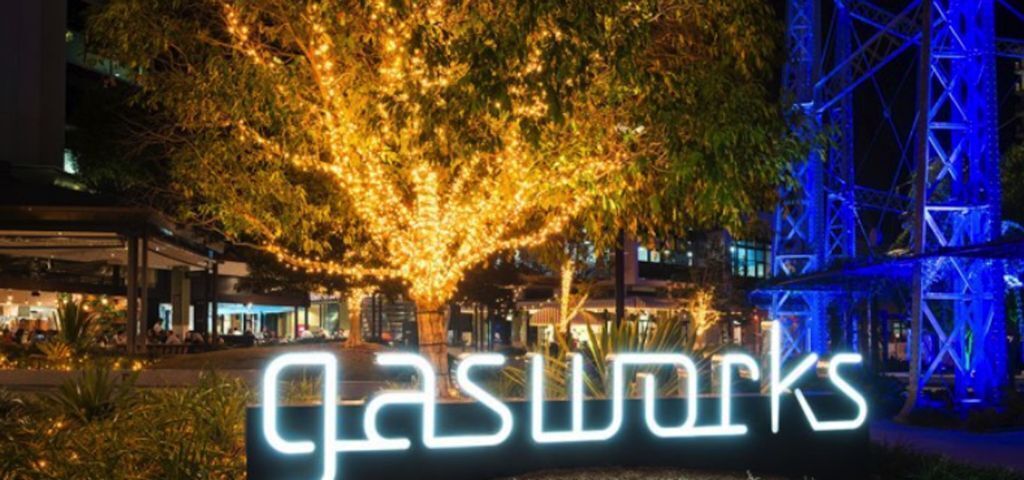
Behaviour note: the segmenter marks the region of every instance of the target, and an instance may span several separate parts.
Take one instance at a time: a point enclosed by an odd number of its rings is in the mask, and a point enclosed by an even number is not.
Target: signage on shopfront
[[[584,361],[580,354],[571,354],[568,409],[560,409],[561,417],[568,413],[568,426],[547,414],[545,357],[536,355],[529,359],[527,400],[518,417],[509,405],[470,376],[474,371],[500,368],[507,362],[504,356],[490,352],[465,355],[456,367],[457,385],[462,394],[476,402],[490,418],[479,431],[455,433],[442,431],[439,406],[436,396],[436,375],[430,363],[419,355],[408,353],[384,353],[377,355],[377,363],[384,367],[409,369],[417,375],[418,389],[386,391],[373,396],[362,409],[362,435],[341,431],[338,399],[340,366],[335,356],[327,352],[289,353],[274,359],[264,373],[262,391],[263,406],[259,410],[261,439],[277,454],[317,460],[321,479],[340,479],[339,462],[351,455],[406,451],[413,447],[425,451],[481,450],[501,448],[517,430],[536,446],[612,442],[631,418],[626,406],[642,409],[643,426],[654,440],[725,437],[744,437],[751,426],[734,419],[734,372],[744,371],[746,381],[758,382],[766,375],[767,396],[756,398],[767,400],[771,435],[779,435],[782,419],[781,399],[791,393],[796,399],[811,432],[858,430],[867,419],[867,400],[843,377],[843,367],[862,363],[861,355],[847,353],[834,355],[828,360],[827,379],[849,407],[844,418],[829,418],[816,411],[801,389],[795,387],[797,380],[820,363],[817,354],[808,354],[786,373],[782,371],[780,330],[773,324],[767,373],[751,356],[737,352],[721,355],[718,367],[717,415],[710,423],[699,411],[698,367],[688,355],[674,353],[621,353],[607,359],[612,381],[605,404],[611,407],[598,423],[584,410],[594,405],[584,399]],[[278,414],[285,408],[280,405],[279,384],[283,371],[301,367],[322,370],[322,402],[319,426],[299,429],[282,427]],[[670,404],[683,412],[659,412],[658,387],[654,375],[629,375],[639,367],[669,367],[680,372],[683,400]],[[403,406],[420,410],[419,438],[387,432],[381,427],[389,413]],[[635,379],[641,402],[626,398],[629,385]]]

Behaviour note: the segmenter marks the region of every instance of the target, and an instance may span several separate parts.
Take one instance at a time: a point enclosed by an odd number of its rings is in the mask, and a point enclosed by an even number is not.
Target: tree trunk
[[[346,347],[351,348],[358,347],[364,344],[362,331],[361,304],[363,299],[363,295],[350,295],[346,297],[346,304],[350,325],[350,329],[348,337],[346,341]]]
[[[620,229],[618,233],[618,241],[614,253],[614,274],[615,296],[615,316],[614,325],[616,328],[621,324],[625,317],[625,302],[626,296],[625,273],[625,260],[626,234],[624,229]]]
[[[566,258],[563,262],[560,268],[559,322],[558,332],[568,332],[570,328],[571,303],[572,287],[575,271],[574,261],[570,258]]]
[[[442,397],[449,397],[453,395],[449,371],[447,336],[443,312],[439,306],[417,304],[417,323],[419,346],[421,355],[429,361],[435,370],[438,395]]]

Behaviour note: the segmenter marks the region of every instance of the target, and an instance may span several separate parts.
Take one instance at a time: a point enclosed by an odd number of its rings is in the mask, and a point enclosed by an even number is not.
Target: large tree
[[[681,229],[689,222],[741,223],[743,214],[766,204],[794,143],[785,136],[781,113],[765,88],[776,49],[772,14],[761,0],[564,1],[238,0],[111,0],[90,21],[91,40],[102,46],[102,53],[138,71],[139,101],[167,126],[155,135],[170,156],[170,183],[189,208],[179,214],[223,232],[231,240],[265,250],[290,267],[359,281],[399,280],[417,306],[420,347],[437,368],[441,387],[448,386],[446,336],[441,310],[467,271],[495,253],[540,244],[580,217],[596,239],[611,239],[619,228],[642,230],[653,224]]]

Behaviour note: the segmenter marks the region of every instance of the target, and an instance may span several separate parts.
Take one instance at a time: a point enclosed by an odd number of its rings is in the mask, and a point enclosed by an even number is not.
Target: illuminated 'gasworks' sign
[[[413,369],[420,383],[416,390],[387,391],[374,395],[361,409],[361,435],[354,439],[353,431],[343,435],[337,401],[339,368],[336,357],[326,352],[284,354],[273,361],[263,375],[262,408],[258,409],[260,441],[276,455],[303,459],[307,468],[310,461],[318,463],[319,479],[343,478],[338,466],[350,455],[367,455],[382,459],[381,473],[388,472],[388,458],[403,458],[395,454],[417,449],[416,459],[432,451],[438,457],[462,450],[477,452],[511,447],[507,454],[523,461],[523,448],[511,448],[526,441],[532,443],[528,450],[568,448],[572,445],[589,445],[591,451],[603,444],[612,445],[630,429],[645,428],[649,441],[670,442],[674,439],[743,439],[752,427],[734,417],[733,395],[734,371],[745,370],[745,381],[759,381],[767,375],[768,395],[754,397],[758,400],[766,400],[771,436],[779,435],[783,415],[782,398],[793,393],[808,427],[805,432],[816,436],[861,429],[867,417],[867,401],[842,375],[842,367],[861,363],[860,354],[836,354],[828,362],[827,379],[846,408],[841,410],[843,418],[828,418],[815,408],[801,389],[794,386],[798,379],[818,364],[818,357],[810,353],[784,375],[781,368],[779,329],[772,327],[768,372],[762,372],[756,360],[745,354],[733,353],[722,356],[718,370],[717,415],[701,415],[697,366],[687,355],[672,353],[622,353],[608,359],[612,381],[600,420],[584,410],[599,404],[584,400],[583,360],[580,354],[572,354],[568,403],[545,401],[545,363],[542,355],[530,358],[527,401],[506,403],[472,379],[471,373],[478,369],[498,369],[506,363],[502,355],[489,353],[471,354],[460,359],[456,373],[458,387],[465,396],[475,401],[476,415],[481,418],[470,432],[454,433],[442,426],[446,405],[435,400],[435,373],[428,361],[418,355],[406,353],[384,353],[376,356],[380,366]],[[291,407],[279,406],[279,386],[281,374],[292,367],[323,369],[322,404],[317,426],[308,425],[308,416],[298,426],[286,427],[279,414]],[[658,398],[655,376],[640,374],[637,379],[641,400],[625,398],[632,368],[661,365],[686,372],[680,401],[667,403]],[[392,413],[412,408],[419,411],[418,438],[389,432],[382,428]],[[756,411],[764,411],[745,396],[743,406]],[[249,440],[253,442],[253,417],[249,417]],[[261,470],[250,468],[250,475],[260,476]],[[642,410],[642,422],[636,413],[627,410]],[[266,455],[249,450],[250,457]],[[416,476],[430,478],[420,470]],[[667,407],[682,411],[664,412]]]

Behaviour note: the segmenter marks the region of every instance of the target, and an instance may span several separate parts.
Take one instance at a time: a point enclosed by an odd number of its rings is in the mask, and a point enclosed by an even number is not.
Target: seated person
[[[182,341],[180,337],[173,331],[168,332],[166,336],[165,345],[181,345]]]

